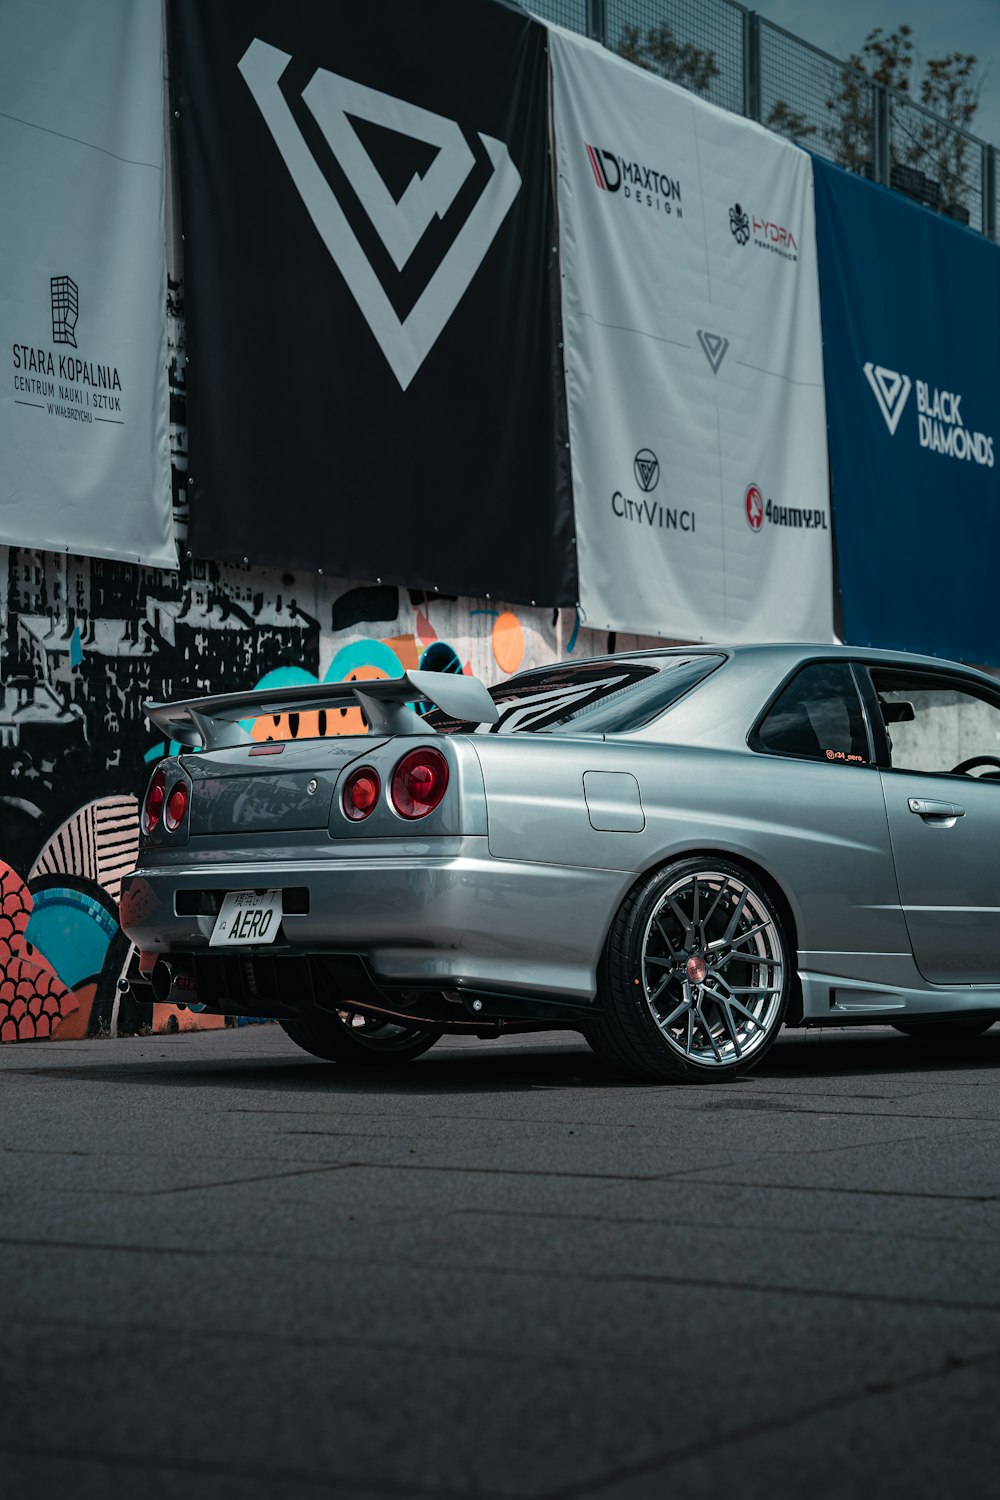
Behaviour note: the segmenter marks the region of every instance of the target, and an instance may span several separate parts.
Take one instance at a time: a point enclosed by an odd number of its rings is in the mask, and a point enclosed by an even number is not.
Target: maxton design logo
[[[648,493],[655,489],[659,481],[660,473],[659,461],[655,453],[648,449],[640,449],[635,456],[633,466],[636,481],[643,492]]]
[[[658,168],[645,165],[607,150],[584,143],[594,178],[599,190],[613,194],[621,193],[624,199],[633,200],[638,206],[652,209],[679,218],[683,217],[680,180],[670,177]]]
[[[911,381],[907,375],[878,366],[869,361],[863,367],[866,378],[875,396],[889,432],[894,435],[911,389]]]
[[[745,495],[745,512],[748,525],[753,532],[759,532],[763,526],[764,516],[764,500],[760,489],[755,483],[747,488]]]
[[[77,347],[75,335],[79,306],[79,291],[76,283],[67,275],[50,278],[53,342]]]
[[[501,227],[520,189],[521,179],[504,143],[481,133],[477,135],[492,166],[492,175],[408,315],[400,318],[334,192],[317,163],[282,92],[280,81],[292,57],[255,37],[238,65],[310,216],[403,390],[407,388],[455,311]],[[329,71],[318,68],[301,94],[398,272],[403,271],[433,220],[445,217],[475,166],[474,153],[457,122]],[[399,199],[390,192],[354,128],[352,118],[372,122],[437,147],[435,158],[423,177],[415,174]]]
[[[718,334],[699,329],[697,333],[700,344],[714,374],[718,373],[729,346],[729,340]]]

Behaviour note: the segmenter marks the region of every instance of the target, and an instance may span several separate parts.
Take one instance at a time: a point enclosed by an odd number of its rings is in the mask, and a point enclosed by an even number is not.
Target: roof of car
[[[892,648],[864,647],[831,642],[767,643],[749,643],[737,644],[718,642],[665,647],[633,648],[627,651],[578,659],[581,663],[672,656],[689,657],[694,654],[716,654],[722,652],[733,659],[752,658],[772,660],[789,668],[799,661],[806,661],[818,657],[844,657],[874,664],[896,664],[915,669],[940,670],[955,669],[975,675],[995,683],[996,679],[987,670],[949,659],[903,651]]]

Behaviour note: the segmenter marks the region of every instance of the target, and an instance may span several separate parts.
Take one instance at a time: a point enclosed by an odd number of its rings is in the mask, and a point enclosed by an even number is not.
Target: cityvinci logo
[[[66,352],[78,347],[76,338],[80,300],[78,284],[68,275],[53,276],[49,282],[52,344],[50,348],[43,342],[19,342],[12,345],[12,385],[15,392],[14,404],[84,424],[96,422],[113,425],[126,425],[122,410],[122,381],[117,365]],[[36,313],[41,322],[41,307]]]
[[[729,208],[729,226],[731,234],[740,246],[744,246],[752,239],[756,246],[792,262],[798,262],[799,248],[796,237],[792,228],[767,218],[758,217],[756,213],[747,210],[738,202]]]
[[[939,388],[919,379],[913,383],[907,374],[869,362],[864,363],[863,371],[891,436],[895,437],[911,388],[916,391],[917,435],[920,446],[948,457],[992,468],[994,464],[993,436],[967,428],[961,410],[962,394]]]
[[[400,317],[337,197],[316,162],[279,84],[292,56],[255,38],[238,65],[310,216],[403,390],[407,388],[446,326],[476,274],[521,189],[521,178],[503,142],[478,132],[478,137],[493,172],[406,318]],[[458,122],[324,69],[317,69],[301,94],[397,271],[403,272],[433,220],[443,218],[453,206],[477,160]],[[414,174],[401,196],[390,192],[352,123],[356,118],[434,146],[436,153],[424,175]]]
[[[611,505],[614,516],[642,527],[693,534],[695,530],[695,511],[665,505],[651,498],[637,499],[616,488],[611,497]],[[654,450],[643,448],[636,452],[633,461],[633,474],[640,491],[647,497],[657,488],[661,475],[659,460]]]
[[[635,203],[638,207],[682,218],[681,187],[679,180],[671,177],[658,167],[643,165],[627,157],[585,143],[585,147],[598,190],[614,195],[621,194],[621,199]]]

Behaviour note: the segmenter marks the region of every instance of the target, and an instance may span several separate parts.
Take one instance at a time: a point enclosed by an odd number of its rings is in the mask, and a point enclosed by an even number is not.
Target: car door
[[[870,666],[867,671],[874,698],[872,706],[884,725],[886,738],[881,775],[900,898],[917,967],[927,981],[945,985],[1000,983],[1000,693],[955,673]],[[957,767],[982,759],[963,774]]]

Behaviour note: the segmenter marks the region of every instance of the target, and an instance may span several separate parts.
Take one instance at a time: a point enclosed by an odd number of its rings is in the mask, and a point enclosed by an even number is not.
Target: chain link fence
[[[733,112],[743,113],[743,11],[724,0],[606,0],[606,46],[622,56],[696,92],[707,101]]]
[[[764,124],[803,147],[868,178],[876,177],[874,137],[875,88],[869,79],[832,56],[801,43],[798,38],[779,27],[762,21],[759,26],[760,89],[760,119]]]
[[[588,34],[588,0],[528,0],[526,8],[547,22],[551,22],[583,34]]]
[[[753,118],[805,148],[996,239],[998,232],[997,194],[1000,183],[996,149],[901,94],[874,83],[867,76],[732,0],[525,0],[530,11],[596,39],[624,57],[696,92],[711,103]]]
[[[984,157],[987,149],[978,139],[953,128],[923,107],[896,96],[890,100],[890,185],[930,207],[977,229],[984,229]]]

